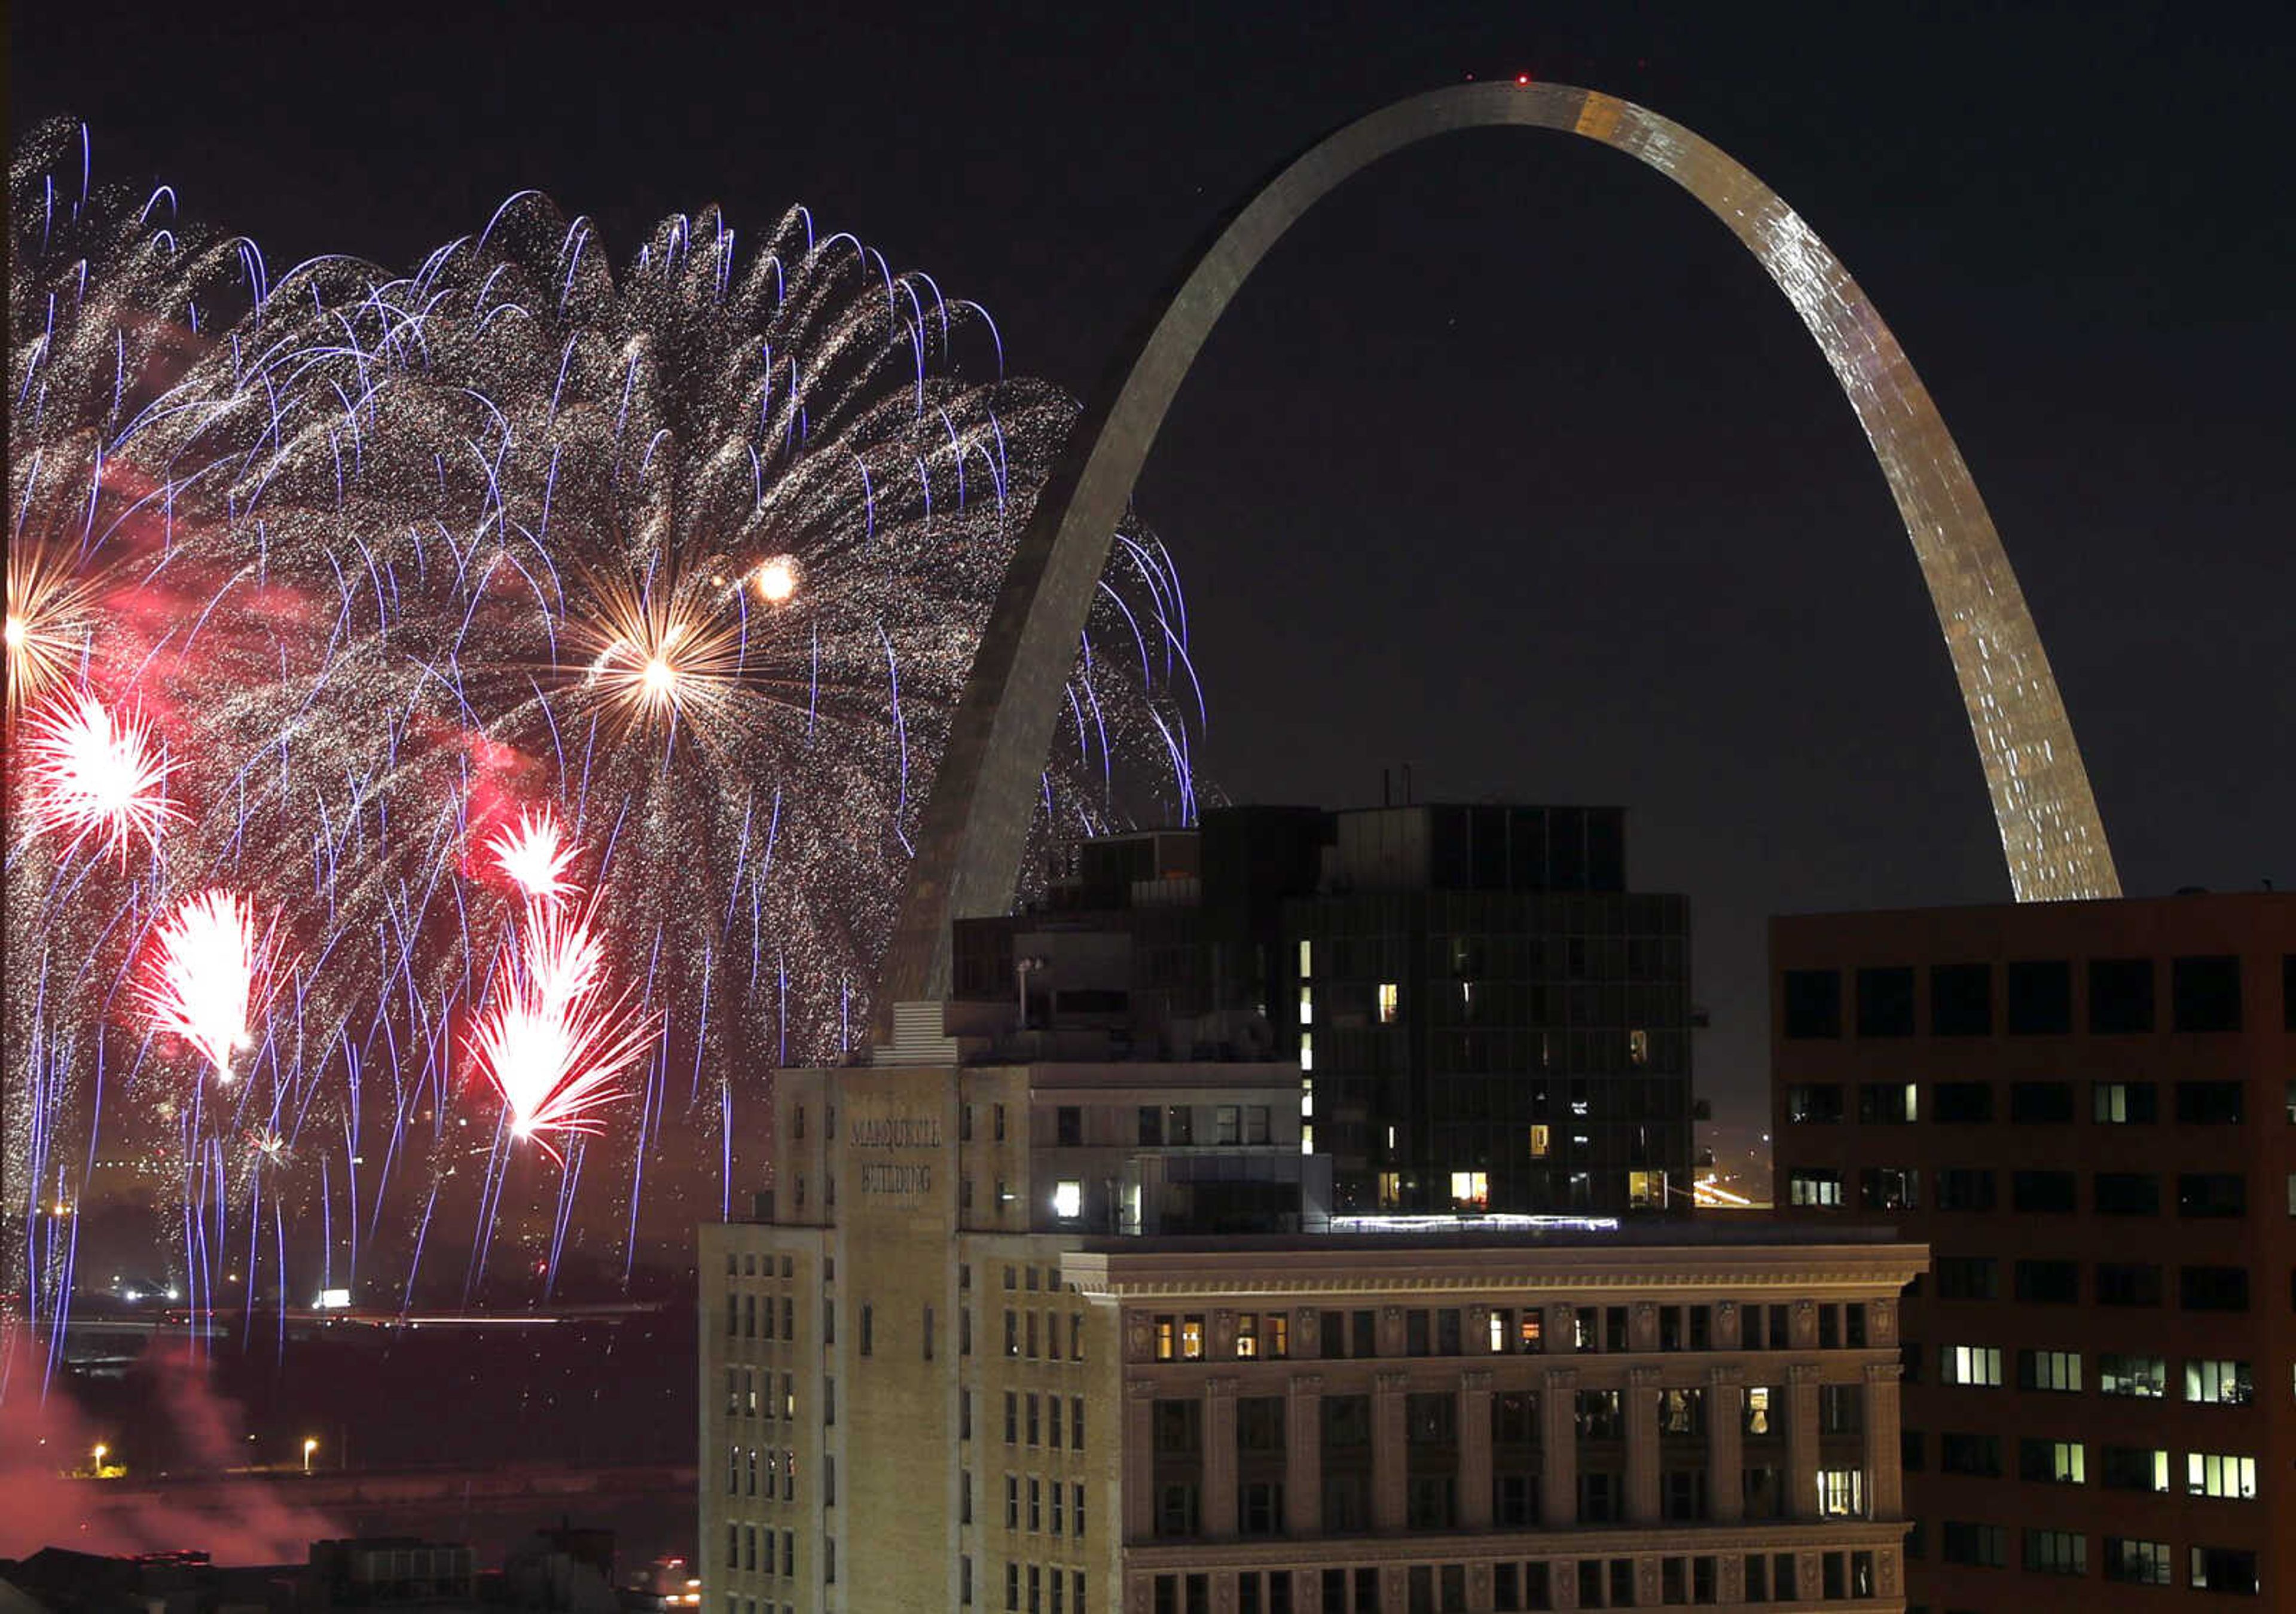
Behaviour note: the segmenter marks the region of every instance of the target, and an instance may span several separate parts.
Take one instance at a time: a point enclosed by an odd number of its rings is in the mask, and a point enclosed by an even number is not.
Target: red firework
[[[249,1021],[266,995],[274,950],[268,934],[258,935],[252,904],[236,892],[211,889],[184,897],[159,925],[136,991],[156,1029],[181,1036],[206,1056],[222,1082],[233,1079],[232,1057],[252,1045]]]

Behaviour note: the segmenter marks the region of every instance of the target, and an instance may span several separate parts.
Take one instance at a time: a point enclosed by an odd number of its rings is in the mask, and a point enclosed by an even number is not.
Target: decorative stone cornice
[[[1581,1559],[1651,1553],[1665,1555],[1747,1551],[1821,1553],[1834,1551],[1895,1552],[1901,1548],[1909,1521],[1839,1520],[1547,1528],[1523,1530],[1308,1538],[1275,1537],[1247,1542],[1183,1541],[1168,1544],[1138,1544],[1122,1547],[1120,1567],[1124,1571],[1205,1570],[1288,1567],[1331,1562],[1400,1566],[1436,1560],[1456,1561],[1464,1553],[1489,1559],[1542,1559],[1567,1563]]]
[[[1599,1296],[1606,1304],[1628,1296],[1652,1303],[1732,1304],[1768,1294],[1782,1301],[1816,1297],[1881,1303],[1929,1266],[1926,1247],[1911,1243],[1696,1247],[1584,1244],[1550,1247],[1505,1245],[1414,1249],[1369,1248],[1336,1236],[1326,1245],[1305,1241],[1282,1249],[1177,1249],[1144,1240],[1141,1249],[1069,1250],[1062,1255],[1062,1276],[1086,1296],[1102,1300],[1245,1300],[1251,1298],[1343,1297],[1386,1303],[1444,1296],[1548,1304],[1568,1298]]]

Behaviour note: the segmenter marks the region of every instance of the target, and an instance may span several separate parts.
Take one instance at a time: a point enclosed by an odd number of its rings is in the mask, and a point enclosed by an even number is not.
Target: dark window
[[[2189,1583],[2193,1588],[2218,1594],[2256,1595],[2260,1590],[2257,1554],[2254,1551],[2196,1545],[2190,1548]]]
[[[1056,1145],[1062,1147],[1078,1147],[1082,1145],[1082,1109],[1076,1106],[1061,1106],[1056,1108]]]
[[[1900,1430],[1900,1467],[1906,1472],[1920,1472],[1925,1468],[1925,1437],[1921,1430]]]
[[[1989,1168],[1945,1167],[1937,1172],[1937,1208],[1941,1210],[1989,1211],[1996,1208],[1996,1188],[1994,1173]]]
[[[1931,1033],[1939,1036],[1988,1036],[1992,1032],[1991,967],[1984,963],[1933,965],[1930,975]]]
[[[1920,1172],[1916,1167],[1866,1167],[1859,1170],[1861,1208],[1875,1210],[1900,1210],[1918,1208]]]
[[[2098,1172],[2093,1179],[2093,1204],[2097,1213],[2110,1215],[2158,1215],[2161,1208],[2160,1178],[2152,1174]]]
[[[2078,1304],[2079,1299],[2079,1267],[2076,1261],[2059,1259],[2019,1259],[2015,1266],[2015,1294],[2019,1301],[2044,1304]]]
[[[2284,1014],[2284,1029],[2296,1032],[2296,954],[2284,955],[2283,972]]]
[[[1242,1397],[1236,1399],[1236,1442],[1239,1451],[1261,1453],[1283,1451],[1284,1445],[1284,1426],[1285,1399],[1280,1397]]]
[[[1785,1037],[1796,1039],[1836,1038],[1841,1035],[1841,982],[1838,970],[1790,970],[1784,972],[1783,990]]]
[[[1935,1264],[1939,1299],[1992,1300],[1998,1298],[1997,1259],[1992,1257],[1940,1257]]]
[[[2180,1032],[2227,1032],[2242,1028],[2240,961],[2237,956],[2178,957],[2172,962],[2173,1028]]]
[[[1367,1395],[1325,1395],[1320,1398],[1321,1445],[1325,1452],[1369,1448],[1372,1441],[1370,1400]]]
[[[2154,1028],[2154,971],[2152,959],[2092,959],[2087,965],[2088,1005],[2087,1022],[2091,1034],[2112,1035],[2151,1032]]]
[[[2101,1306],[2157,1307],[2161,1304],[2163,1293],[2161,1270],[2157,1265],[2144,1263],[2099,1263],[2095,1269],[2095,1301]]]
[[[2068,1213],[2077,1210],[2077,1177],[2070,1171],[2035,1170],[2013,1172],[2012,1208],[2019,1212]]]
[[[2010,1085],[2010,1118],[2013,1124],[2070,1124],[2074,1118],[2073,1085],[2063,1081],[2025,1081]]]
[[[1903,1124],[1916,1120],[1918,1113],[1917,1088],[1911,1083],[1864,1083],[1858,1089],[1858,1120],[1866,1124]]]
[[[2006,1028],[2012,1035],[2061,1035],[2071,1032],[2071,970],[2068,961],[2013,961],[2005,965]]]
[[[2176,1084],[2176,1119],[2181,1124],[2240,1124],[2243,1118],[2244,1083],[2234,1081],[2193,1081]]]
[[[1940,1435],[1939,1467],[1942,1473],[1997,1478],[2002,1472],[2000,1439],[1997,1435],[1948,1432]]]
[[[1144,1147],[1160,1147],[1163,1141],[1163,1110],[1161,1106],[1148,1105],[1138,1107],[1137,1124],[1137,1143]]]
[[[1857,1035],[1861,1037],[1902,1037],[1914,1036],[1915,1028],[1914,971],[1909,967],[1861,968],[1856,971]]]
[[[1942,1124],[1979,1124],[1990,1122],[1993,1118],[1993,1092],[1988,1082],[1937,1082],[1932,1090],[1932,1111],[1934,1119]]]
[[[1844,1117],[1844,1099],[1842,1087],[1837,1084],[1804,1084],[1791,1086],[1788,1090],[1787,1119],[1792,1124],[1829,1124],[1841,1122]]]
[[[2177,1177],[2178,1215],[2189,1217],[2236,1217],[2246,1214],[2246,1178],[2238,1173],[2185,1173]]]
[[[2249,1273],[2244,1266],[2188,1266],[2180,1268],[2180,1304],[2183,1309],[2200,1311],[2246,1311],[2249,1306]]]
[[[2001,1525],[1948,1520],[1943,1523],[1940,1534],[1940,1558],[1948,1562],[1997,1568],[2006,1565],[2006,1528]]]
[[[2157,1086],[2152,1082],[2098,1082],[2092,1083],[2093,1119],[2099,1124],[2152,1124],[2158,1120]]]

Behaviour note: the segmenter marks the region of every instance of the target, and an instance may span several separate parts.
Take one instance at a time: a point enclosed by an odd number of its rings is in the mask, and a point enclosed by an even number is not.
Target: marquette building
[[[1904,1304],[1905,1445],[1913,1602],[1939,1610],[2217,1608],[2226,1595],[2296,1608],[2296,894],[2257,892],[1782,918],[1772,922],[1777,1199],[1792,1216],[1890,1220],[1933,1249],[1933,1267]]]
[[[1157,1027],[1087,983],[1067,1011],[1020,970],[999,1000],[902,1005],[872,1065],[783,1074],[776,1095],[775,1176],[747,1220],[702,1229],[701,1524],[705,1606],[721,1614],[980,1609],[1014,1614],[1398,1614],[1661,1606],[1904,1608],[1898,1294],[1926,1257],[1884,1228],[1707,1227],[1682,1220],[1335,1211],[1331,1157],[1305,1147],[1300,1066],[1240,1019],[1169,1014]]]

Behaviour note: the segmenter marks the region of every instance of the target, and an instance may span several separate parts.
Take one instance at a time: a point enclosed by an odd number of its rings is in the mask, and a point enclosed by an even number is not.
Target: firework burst
[[[553,902],[577,893],[579,889],[567,878],[576,852],[554,815],[546,809],[527,809],[514,824],[496,829],[487,846],[496,869],[531,902]]]
[[[950,718],[1016,537],[1075,411],[1053,388],[1006,374],[987,314],[795,209],[752,238],[709,210],[668,219],[616,270],[590,225],[527,193],[405,274],[332,256],[273,275],[254,246],[179,226],[172,197],[89,193],[79,130],[21,142],[11,188],[11,692],[92,689],[143,758],[165,757],[165,816],[104,823],[156,845],[146,867],[65,866],[61,832],[10,847],[6,912],[7,1206],[20,1213],[90,1135],[100,1073],[112,1126],[172,1153],[188,1205],[249,1176],[214,1164],[256,1126],[283,1140],[261,1188],[309,1266],[404,1298],[440,1266],[446,1225],[467,1234],[472,1286],[491,1238],[556,1243],[500,1209],[505,1155],[477,1143],[505,1106],[512,1126],[586,1143],[568,1172],[632,1250],[674,1250],[750,1176],[774,1068],[843,1057],[857,1041]],[[1039,798],[1040,838],[1193,815],[1191,746],[1202,721],[1176,567],[1152,534],[1116,533]],[[115,1046],[120,979],[144,1012],[234,1078],[230,1104],[196,1102],[142,1041]],[[299,968],[271,1012],[259,912],[294,938]],[[8,791],[29,804],[42,785],[31,747],[10,746]],[[588,1133],[611,1094],[631,1094],[629,1126]],[[187,1282],[220,1233],[178,1252]]]
[[[70,850],[94,838],[125,864],[129,840],[140,834],[155,854],[164,825],[184,815],[164,789],[170,766],[158,756],[148,723],[135,713],[118,714],[82,690],[55,699],[32,714],[21,741],[34,823],[41,832],[66,837]]]
[[[532,1139],[556,1156],[545,1135],[577,1135],[602,1131],[598,1110],[629,1094],[616,1084],[644,1055],[654,1028],[644,1017],[629,1014],[626,999],[609,999],[605,991],[604,945],[586,916],[551,905],[533,909],[503,965],[495,993],[478,1017],[472,1039],[476,1062],[503,1098],[512,1135]]]
[[[238,893],[214,889],[184,897],[156,928],[138,991],[153,1030],[182,1037],[206,1058],[221,1082],[232,1082],[234,1056],[251,1047],[250,1016],[261,1007],[267,990],[273,948],[269,932],[259,931],[252,904]]]

